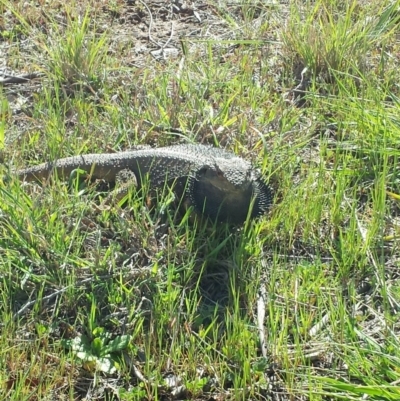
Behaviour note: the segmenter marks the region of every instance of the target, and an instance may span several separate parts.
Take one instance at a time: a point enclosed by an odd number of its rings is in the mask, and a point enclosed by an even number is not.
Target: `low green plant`
[[[70,351],[73,357],[80,361],[85,369],[91,372],[102,372],[110,374],[116,373],[120,365],[121,352],[127,349],[131,339],[131,335],[123,335],[112,338],[111,333],[107,332],[104,328],[96,327],[92,332],[90,337],[84,335],[80,335],[72,339],[65,339],[61,341],[64,347]]]

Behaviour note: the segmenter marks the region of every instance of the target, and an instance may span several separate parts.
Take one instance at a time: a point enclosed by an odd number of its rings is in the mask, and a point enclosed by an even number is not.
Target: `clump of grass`
[[[46,69],[53,81],[58,82],[70,89],[74,89],[81,88],[93,93],[99,89],[104,82],[106,76],[105,72],[107,61],[108,42],[106,33],[101,34],[97,34],[93,26],[93,22],[89,17],[89,10],[84,15],[73,18],[67,15],[67,26],[65,31],[58,29],[55,21],[53,26],[55,29],[56,34],[49,38],[49,43],[43,43],[44,50],[47,54],[47,59],[44,63]]]
[[[309,68],[308,74],[313,78],[323,76],[328,80],[332,79],[332,71],[339,71],[353,74],[356,69],[364,70],[368,63],[368,58],[376,45],[385,42],[386,38],[392,34],[399,21],[396,2],[387,6],[382,2],[374,5],[376,17],[371,17],[371,11],[361,7],[357,1],[343,3],[339,1],[333,1],[320,0],[312,4],[308,2],[295,1],[291,3],[290,15],[287,26],[282,35],[287,54],[297,65],[297,69]]]

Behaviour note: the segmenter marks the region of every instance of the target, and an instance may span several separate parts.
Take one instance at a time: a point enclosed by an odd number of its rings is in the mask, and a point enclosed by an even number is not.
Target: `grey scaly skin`
[[[165,184],[174,185],[174,190],[180,197],[184,196],[195,209],[199,213],[220,221],[225,221],[235,224],[240,224],[244,222],[252,205],[251,217],[258,217],[267,211],[272,202],[272,194],[270,188],[264,181],[259,172],[247,161],[227,151],[209,146],[185,144],[161,148],[152,148],[107,154],[89,154],[69,157],[16,171],[17,178],[27,181],[40,181],[47,178],[53,174],[62,179],[68,178],[74,170],[80,169],[88,173],[91,178],[114,182],[121,171],[128,170],[133,172],[140,188],[143,178],[147,177],[150,188],[162,188]]]

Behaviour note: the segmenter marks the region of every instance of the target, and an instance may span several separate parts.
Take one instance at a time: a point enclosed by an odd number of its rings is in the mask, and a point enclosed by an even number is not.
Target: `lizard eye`
[[[204,176],[213,177],[217,176],[219,177],[223,176],[223,173],[218,166],[214,165],[215,166],[203,165],[198,171],[198,176]]]

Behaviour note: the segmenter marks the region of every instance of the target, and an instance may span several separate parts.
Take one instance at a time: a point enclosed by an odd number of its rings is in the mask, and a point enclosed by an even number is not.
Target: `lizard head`
[[[251,208],[251,217],[256,217],[262,215],[269,207],[272,202],[272,194],[270,188],[263,180],[260,173],[252,167],[250,163],[240,158],[233,157],[229,159],[217,160],[213,163],[203,166],[196,171],[194,175],[189,178],[188,188],[190,200],[197,211],[219,221],[227,221],[236,224],[244,223]]]

